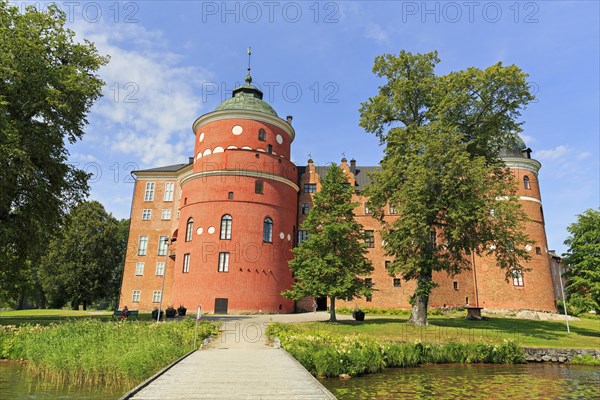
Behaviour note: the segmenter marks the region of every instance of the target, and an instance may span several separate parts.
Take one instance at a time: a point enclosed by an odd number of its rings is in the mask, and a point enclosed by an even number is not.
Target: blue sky
[[[214,109],[246,75],[248,45],[252,47],[252,76],[280,116],[293,115],[297,135],[292,147],[292,161],[304,166],[309,154],[319,165],[353,156],[360,165],[376,165],[383,155],[377,139],[357,126],[359,104],[376,94],[380,81],[371,72],[374,56],[384,53],[439,51],[438,74],[473,66],[484,68],[497,62],[517,65],[527,72],[538,99],[523,112],[524,139],[543,166],[540,176],[549,248],[565,252],[566,227],[585,209],[599,206],[599,175],[600,9],[597,1],[459,1],[455,2],[417,1],[272,1],[244,2],[182,1],[56,2],[67,13],[72,30],[95,43],[101,53],[111,55],[111,62],[99,72],[106,82],[103,98],[94,105],[84,139],[70,148],[70,161],[94,174],[91,197],[102,202],[117,218],[129,217],[133,185],[129,174],[131,170],[185,162],[193,152],[194,139],[190,124],[199,116]],[[23,6],[29,2],[12,2]]]

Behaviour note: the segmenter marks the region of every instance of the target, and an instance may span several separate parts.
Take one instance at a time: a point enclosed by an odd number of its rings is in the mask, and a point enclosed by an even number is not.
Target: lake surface
[[[388,369],[381,373],[347,380],[327,379],[320,381],[340,400],[358,399],[362,400],[377,399],[532,399],[600,399],[600,367],[531,364],[515,365],[484,365],[444,364],[402,369]],[[129,388],[81,387],[73,387],[56,385],[31,376],[24,367],[15,362],[0,361],[0,400],[23,399],[97,399],[108,400],[120,398]]]
[[[440,364],[401,369],[401,368],[388,369],[382,373],[347,380],[333,379],[325,379],[320,381],[340,400],[358,399],[362,400],[373,399],[498,399],[600,399],[600,367],[534,364],[504,365],[478,364]]]
[[[94,399],[108,400],[120,398],[129,389],[123,388],[89,387],[81,387],[56,385],[33,376],[27,371],[26,367],[21,365],[16,362],[4,361],[0,361],[0,399],[4,400],[21,399]]]

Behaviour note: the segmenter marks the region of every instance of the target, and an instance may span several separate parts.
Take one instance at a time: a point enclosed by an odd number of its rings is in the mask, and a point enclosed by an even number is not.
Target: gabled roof
[[[381,168],[377,166],[356,166],[355,177],[356,184],[355,189],[357,190],[361,190],[370,183],[370,179],[368,174]],[[329,166],[316,166],[315,169],[316,173],[323,179],[327,173]],[[307,168],[306,166],[298,167],[298,180],[300,183],[301,175],[306,172]]]
[[[185,167],[191,164],[192,163],[188,163],[186,164],[177,164],[166,166],[148,169],[140,170],[133,171],[133,173],[138,173],[143,172],[141,173],[156,172],[176,172]]]

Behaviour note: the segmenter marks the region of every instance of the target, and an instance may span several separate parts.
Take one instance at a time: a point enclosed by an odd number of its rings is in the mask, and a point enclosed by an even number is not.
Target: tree
[[[363,228],[354,218],[354,209],[358,204],[352,202],[352,189],[342,168],[333,163],[321,183],[321,189],[314,197],[314,205],[302,226],[309,237],[293,250],[294,256],[290,264],[296,280],[291,290],[282,293],[289,298],[298,299],[308,296],[320,297],[327,296],[330,300],[330,322],[336,322],[335,299],[350,299],[364,295],[370,295],[371,289],[359,276],[367,275],[374,269],[365,255],[367,253]]]
[[[565,266],[566,290],[568,296],[571,301],[576,300],[586,305],[587,311],[593,309],[600,315],[600,210],[589,209],[577,216],[577,221],[567,228],[570,235],[564,243],[570,248],[562,258]]]
[[[439,60],[436,53],[413,54],[403,51],[397,56],[388,54],[376,57],[373,72],[387,80],[377,95],[362,103],[360,125],[368,131],[377,135],[385,148],[380,170],[371,175],[372,183],[365,191],[375,215],[383,223],[382,234],[387,255],[395,257],[389,269],[390,275],[401,274],[405,279],[416,281],[416,289],[411,299],[412,311],[409,323],[426,326],[429,295],[436,285],[432,278],[434,271],[445,271],[452,276],[469,269],[472,255],[495,255],[499,267],[506,271],[506,280],[528,255],[523,248],[529,241],[521,229],[526,218],[514,195],[516,190],[515,182],[499,157],[499,149],[512,141],[521,124],[515,121],[521,110],[533,97],[529,92],[525,74],[516,66],[505,67],[500,63],[483,70],[472,68],[442,76],[435,76],[435,67]],[[383,221],[383,207],[389,203],[397,207],[399,216],[393,223]]]
[[[95,72],[109,60],[99,55],[89,41],[77,42],[72,31],[65,28],[65,14],[54,5],[49,5],[46,14],[28,6],[24,13],[6,1],[0,0],[0,266],[0,297],[21,296],[27,289],[28,265],[36,265],[44,251],[46,239],[58,225],[67,210],[87,195],[87,174],[67,164],[66,142],[73,143],[82,138],[87,121],[86,116],[93,102],[100,96],[103,82]]]
[[[58,306],[65,302],[71,302],[72,308],[77,309],[80,303],[86,309],[87,305],[94,301],[110,297],[114,298],[115,288],[119,286],[119,278],[125,251],[119,222],[111,215],[107,213],[102,205],[96,201],[81,203],[73,208],[70,214],[66,217],[61,230],[50,241],[47,254],[43,258],[40,272],[43,288],[52,301],[53,305]]]

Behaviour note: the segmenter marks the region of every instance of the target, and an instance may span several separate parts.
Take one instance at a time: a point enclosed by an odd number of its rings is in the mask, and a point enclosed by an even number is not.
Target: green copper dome
[[[224,101],[217,107],[215,111],[234,110],[242,110],[262,112],[277,117],[279,117],[275,111],[269,104],[262,100],[263,96],[263,92],[251,84],[252,80],[251,76],[249,75],[245,77],[246,84],[240,86],[233,90],[232,97]]]

